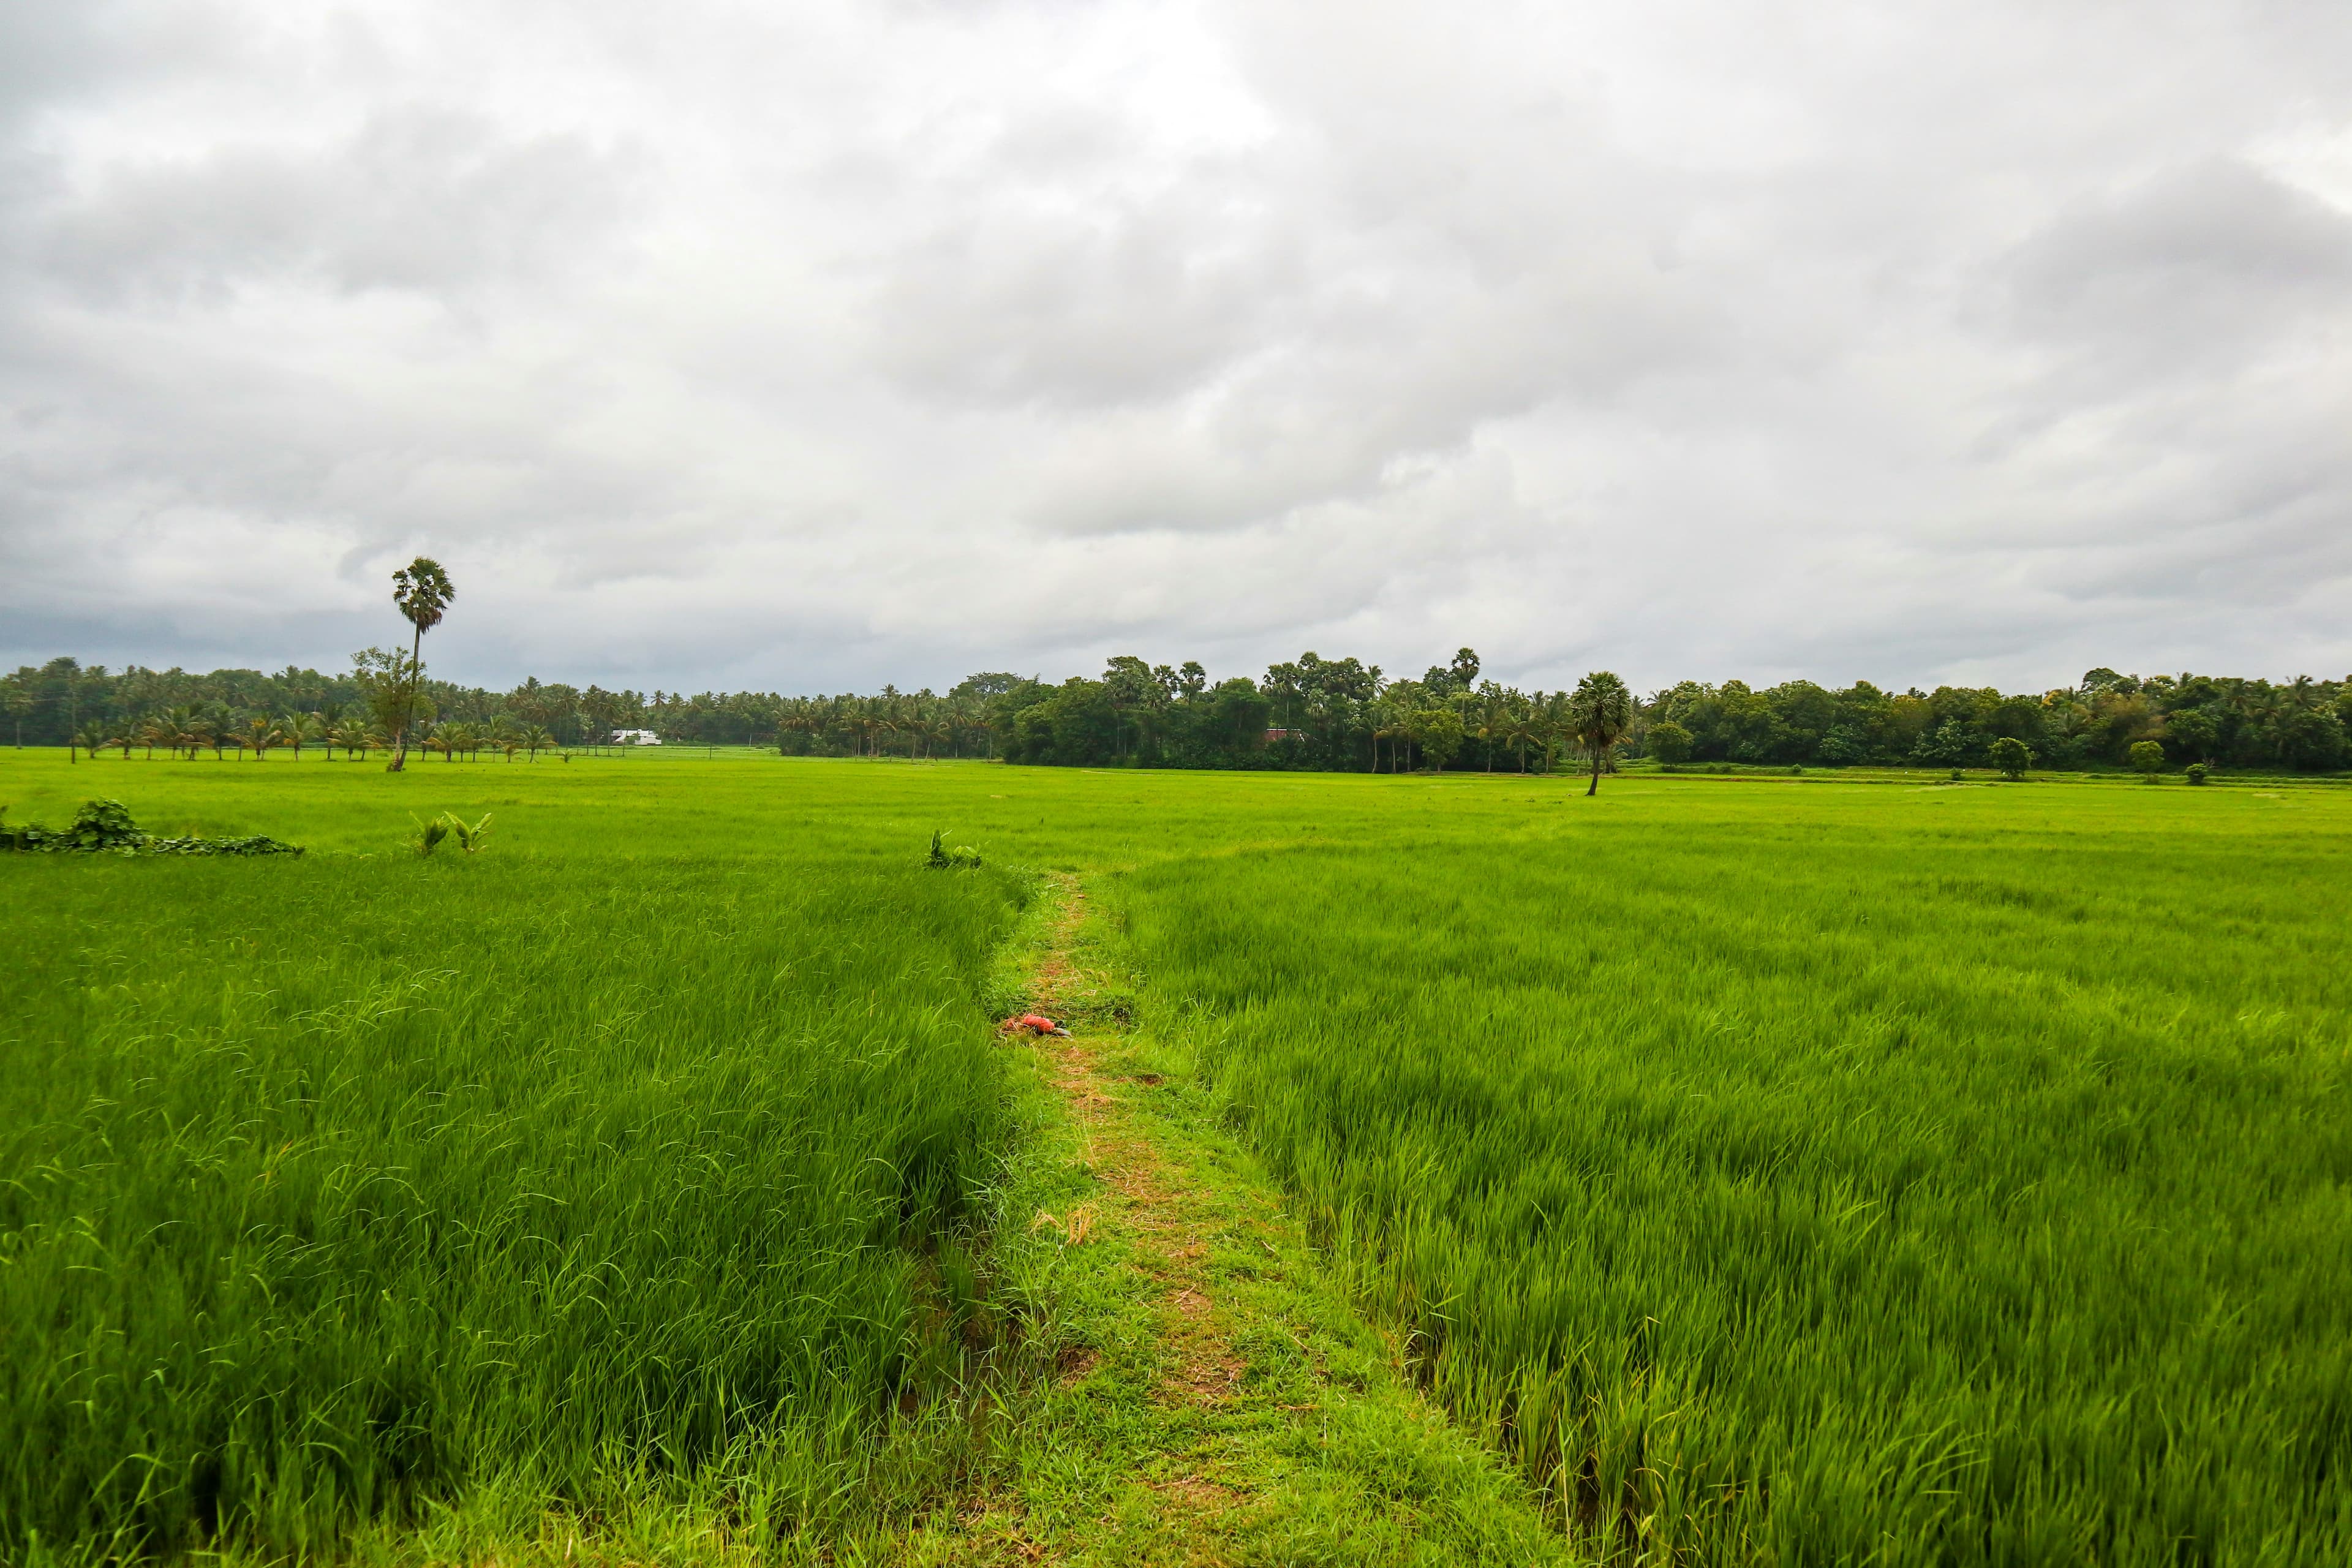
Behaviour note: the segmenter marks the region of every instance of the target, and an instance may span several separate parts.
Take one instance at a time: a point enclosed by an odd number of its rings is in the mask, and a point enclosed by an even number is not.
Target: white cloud
[[[1244,672],[1310,647],[1409,671],[1472,641],[1496,673],[1555,684],[1603,662],[1647,686],[1687,675],[2053,683],[2092,663],[2283,673],[2351,668],[2352,11],[2288,4],[1757,5],[1696,0],[1587,6],[1177,3],[464,7],[381,3],[321,12],[225,3],[19,8],[0,26],[0,658],[328,662],[392,629],[383,577],[415,550],[439,554],[462,587],[440,653],[451,675],[779,688],[944,684],[972,667],[1086,669],[1114,650]]]

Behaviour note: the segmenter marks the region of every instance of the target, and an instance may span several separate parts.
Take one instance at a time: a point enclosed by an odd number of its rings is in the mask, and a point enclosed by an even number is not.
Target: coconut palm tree
[[[324,726],[317,715],[306,712],[290,711],[278,718],[276,727],[279,742],[290,747],[295,761],[299,762],[303,743],[322,738]]]
[[[1504,731],[1504,741],[1516,749],[1518,773],[1527,773],[1527,749],[1530,743],[1538,743],[1541,736],[1540,721],[1533,705],[1523,700],[1516,705]]]
[[[1635,715],[1632,695],[1620,678],[1610,671],[1589,673],[1579,684],[1568,704],[1569,732],[1591,760],[1591,775],[1587,797],[1596,795],[1602,766],[1631,728]]]
[[[1390,742],[1391,764],[1395,756],[1394,739],[1397,732],[1395,726],[1399,710],[1393,703],[1384,699],[1377,699],[1367,706],[1366,714],[1372,744],[1372,772],[1381,772],[1381,747],[1383,741]]]
[[[1511,706],[1505,689],[1493,682],[1483,683],[1477,694],[1474,731],[1482,742],[1485,752],[1486,773],[1493,773],[1496,747],[1507,741]]]
[[[415,699],[422,687],[421,640],[424,632],[440,623],[456,592],[443,567],[429,558],[419,556],[407,567],[394,573],[395,605],[414,627],[412,656],[406,674],[406,687],[395,740],[396,752],[387,771],[404,771],[410,727],[415,710]]]
[[[200,719],[193,710],[185,707],[176,707],[166,710],[157,717],[158,738],[177,756],[184,752],[192,760],[194,749],[205,742],[199,732]]]
[[[555,742],[551,733],[542,725],[534,723],[525,727],[521,738],[522,743],[529,753],[530,761],[535,762],[538,750],[553,748]]]
[[[93,720],[69,734],[69,763],[79,760],[77,750],[89,752],[93,759],[103,747],[112,742],[104,726]]]
[[[256,717],[249,720],[237,738],[237,743],[240,753],[247,744],[253,749],[257,762],[263,760],[268,748],[278,742],[279,734],[275,723],[265,717]]]

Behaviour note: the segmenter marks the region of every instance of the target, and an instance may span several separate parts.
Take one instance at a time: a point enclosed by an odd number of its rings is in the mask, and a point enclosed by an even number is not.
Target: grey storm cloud
[[[1410,671],[1468,641],[1506,678],[1555,685],[1603,663],[1648,686],[1688,676],[2054,684],[2092,664],[2282,674],[2352,665],[2352,9],[2263,0],[1852,5],[1668,0],[1581,6],[1016,0],[980,6],[263,4],[14,6],[0,29],[0,659],[329,664],[392,633],[385,574],[417,551],[449,563],[462,595],[438,642],[445,674],[782,689],[946,683],[976,668],[1073,672],[1125,651],[1244,673],[1310,647]]]

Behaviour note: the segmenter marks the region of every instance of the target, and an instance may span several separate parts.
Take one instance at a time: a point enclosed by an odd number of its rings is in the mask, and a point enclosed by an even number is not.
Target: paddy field
[[[1081,898],[1108,996],[1080,1027],[1192,1108],[1223,1181],[1297,1234],[1297,1289],[1343,1301],[1399,1388],[1485,1468],[1390,1486],[1339,1385],[1220,1437],[1213,1398],[1188,1508],[1247,1510],[1324,1464],[1355,1500],[1217,1548],[1234,1560],[1456,1561],[1508,1551],[1437,1519],[1469,1489],[1523,1512],[1561,1560],[1714,1563],[2313,1563],[2352,1559],[2352,794],[2336,788],[1622,775],[1589,801],[1569,779],[1104,772],[788,760],[759,752],[446,763],[197,763],[0,751],[8,819],[61,822],[84,797],[119,798],[153,832],[264,833],[310,847],[283,861],[15,856],[0,862],[0,1560],[385,1555],[461,1539],[521,1557],[560,1515],[591,1548],[647,1503],[714,1522],[690,1554],[953,1561],[955,1519],[1025,1520],[1016,1560],[1112,1561],[1087,1512],[1166,1380],[1115,1385],[1127,1241],[1103,1240],[1093,1276],[1021,1261],[1089,1250],[1070,1218],[1108,1167],[1060,1151],[1089,1113],[993,1025],[1057,968],[1048,919]],[[413,852],[413,816],[493,816],[480,854]],[[926,869],[931,831],[981,851],[980,871]],[[1277,1373],[1237,1333],[1233,1398]],[[1213,1248],[1196,1295],[1258,1288]],[[1392,1531],[1350,1536],[1348,1512],[1378,1507]]]

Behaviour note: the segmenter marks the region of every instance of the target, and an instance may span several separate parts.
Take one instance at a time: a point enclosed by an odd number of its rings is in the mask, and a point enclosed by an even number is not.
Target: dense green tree
[[[1653,726],[1648,731],[1646,742],[1650,755],[1666,765],[1677,765],[1690,760],[1692,739],[1690,731],[1678,723],[1668,721]]]
[[[2033,761],[2033,752],[2025,742],[2014,736],[2003,735],[1995,739],[1989,749],[1990,762],[2011,781],[2021,780]]]
[[[2177,710],[2167,716],[2165,740],[2185,762],[2199,763],[2209,761],[2215,753],[2221,741],[2221,723],[2212,713],[2202,708],[2189,708]]]
[[[1006,672],[982,672],[968,677],[950,689],[950,697],[975,697],[984,701],[1013,690],[1024,685],[1035,684],[1034,679]]]
[[[1409,737],[1423,759],[1434,769],[1441,771],[1458,752],[1465,739],[1465,730],[1459,714],[1448,706],[1422,709],[1412,715],[1407,723]]]
[[[1832,766],[1846,766],[1868,761],[1871,752],[1869,742],[1860,731],[1851,724],[1840,723],[1832,726],[1824,735],[1816,753],[1818,760]]]
[[[1769,737],[1768,760],[1774,762],[1801,762],[1818,757],[1826,736],[1842,717],[1839,701],[1829,691],[1811,681],[1787,681],[1760,696],[1771,717],[1767,731]]]
[[[2294,707],[2282,716],[2277,726],[2279,758],[2290,766],[2305,771],[2333,770],[2344,765],[2347,748],[2345,728],[2332,710],[2315,707]]]
[[[1914,750],[1915,759],[1926,763],[1953,766],[1964,765],[1977,748],[1977,742],[1969,726],[1958,718],[1947,718],[1928,735],[1923,736]]]

